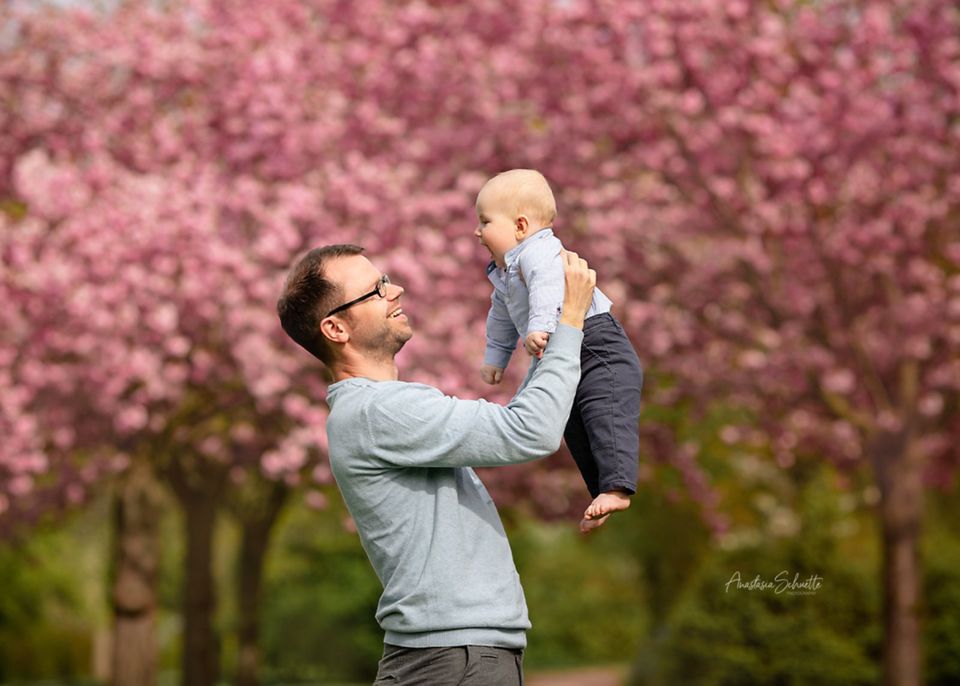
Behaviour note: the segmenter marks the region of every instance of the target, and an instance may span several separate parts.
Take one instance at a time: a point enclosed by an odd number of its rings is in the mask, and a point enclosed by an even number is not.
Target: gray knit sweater
[[[579,379],[581,331],[562,324],[552,336],[543,357],[526,386],[505,407],[482,400],[459,400],[423,384],[354,378],[331,384],[327,395],[331,410],[327,424],[331,468],[371,563],[384,587],[376,615],[387,643],[407,647],[485,645],[518,648],[526,646],[526,630],[530,628],[524,596],[507,539],[494,503],[471,467],[516,464],[548,456],[558,448]]]

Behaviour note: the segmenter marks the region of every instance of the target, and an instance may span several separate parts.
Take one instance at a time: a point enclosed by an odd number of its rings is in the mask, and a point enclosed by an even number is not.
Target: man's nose
[[[387,299],[393,300],[401,296],[405,291],[403,287],[395,283],[389,283],[388,288]]]

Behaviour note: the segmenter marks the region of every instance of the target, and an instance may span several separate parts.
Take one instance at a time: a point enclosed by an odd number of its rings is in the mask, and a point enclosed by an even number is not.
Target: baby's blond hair
[[[516,216],[524,214],[542,223],[541,228],[552,224],[557,214],[555,198],[545,177],[538,171],[531,169],[513,169],[499,173],[489,180],[481,191],[495,194],[498,204],[505,210]]]

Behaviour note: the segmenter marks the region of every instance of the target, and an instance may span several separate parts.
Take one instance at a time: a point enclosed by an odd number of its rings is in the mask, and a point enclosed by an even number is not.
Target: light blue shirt
[[[481,400],[456,399],[424,384],[352,378],[329,385],[327,399],[331,409],[327,423],[330,467],[359,532],[360,540],[384,589],[375,614],[389,644],[412,648],[475,645],[524,648],[530,623],[525,600],[506,535],[494,504],[472,467],[516,464],[545,457],[557,451],[580,378],[581,331],[559,325],[528,385],[505,406]]]
[[[505,268],[501,269],[492,261],[487,268],[487,275],[494,287],[486,327],[486,346],[484,363],[505,369],[519,340],[532,331],[555,332],[559,320],[564,294],[564,270],[560,252],[563,246],[550,227],[537,232],[507,252],[504,257]],[[586,317],[611,311],[612,302],[597,287],[594,291],[593,301]]]

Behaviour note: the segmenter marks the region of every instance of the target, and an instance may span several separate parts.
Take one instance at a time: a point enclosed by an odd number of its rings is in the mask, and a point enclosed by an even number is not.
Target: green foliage
[[[331,492],[331,510],[319,513],[295,506],[288,509],[287,518],[279,523],[268,566],[263,611],[263,640],[266,681],[352,681],[372,681],[382,650],[383,635],[374,617],[381,586],[368,562],[357,535],[343,528],[345,516],[337,494]]]
[[[39,531],[29,539],[0,547],[0,641],[0,682],[45,678],[73,680],[86,673],[90,665],[94,619],[89,616],[77,572],[86,567],[85,550],[75,550],[75,543],[68,534]]]
[[[617,529],[629,526],[622,515],[619,520],[613,518],[606,526],[608,536],[584,537],[576,529],[576,522],[546,525],[524,520],[510,536],[533,627],[529,633],[525,664],[529,668],[574,666],[592,662],[625,662],[630,659],[648,621],[639,568],[632,556],[619,553],[611,543],[618,533]]]
[[[878,683],[882,633],[876,555],[851,556],[846,553],[847,542],[837,535],[837,524],[850,516],[837,506],[838,496],[829,486],[829,469],[803,475],[796,503],[803,525],[793,538],[762,537],[758,543],[726,550],[721,547],[706,558],[687,593],[642,647],[631,682],[637,686],[691,683],[707,686],[783,685],[852,686]],[[778,583],[778,579],[805,581],[819,576],[819,588],[792,588]],[[744,585],[758,577],[774,586],[763,590],[738,587],[735,574]]]
[[[653,624],[659,624],[684,592],[692,577],[699,568],[702,559],[708,553],[709,533],[703,522],[696,504],[684,499],[674,502],[666,498],[659,482],[641,484],[629,511],[617,516],[623,518],[624,526],[599,532],[608,541],[606,555],[610,557],[629,557],[639,565],[644,589],[644,602]],[[614,524],[620,525],[620,521],[614,519]]]
[[[866,589],[870,589],[870,577],[837,567],[800,570],[790,565],[791,551],[765,551],[761,554],[718,555],[704,568],[694,593],[677,610],[671,621],[644,651],[639,660],[636,684],[696,683],[706,685],[791,685],[813,684],[845,686],[875,684],[879,676],[876,659],[880,635],[874,604]],[[735,584],[726,586],[735,572],[740,571],[745,583],[756,575],[771,581],[784,569],[791,580],[799,572],[801,580],[815,573],[823,578],[823,586],[813,595],[776,594],[776,590],[738,590]]]
[[[744,515],[737,525],[760,532],[757,539],[742,536],[740,545],[713,544],[699,520],[695,503],[670,500],[659,482],[643,484],[631,507],[590,536],[580,536],[573,521],[547,525],[519,515],[509,533],[533,622],[526,659],[527,670],[632,661],[640,652],[632,681],[637,686],[688,683],[709,686],[872,684],[879,682],[881,631],[878,541],[875,518],[863,502],[849,502],[862,485],[840,493],[832,470],[799,463],[796,469],[777,472],[790,483],[741,482],[742,513],[749,513],[758,491],[797,512],[802,527],[791,537],[775,537]],[[382,634],[373,617],[380,588],[355,534],[342,527],[345,516],[337,491],[329,490],[330,508],[318,513],[292,502],[277,529],[268,560],[263,613],[264,683],[370,682],[382,649]],[[0,683],[21,684],[44,678],[63,685],[89,678],[93,632],[110,621],[106,601],[107,508],[98,506],[67,523],[60,531],[41,531],[20,545],[0,547]],[[933,497],[924,540],[925,573],[923,627],[926,683],[935,686],[960,683],[960,528],[955,497]],[[159,638],[162,664],[174,684],[182,627],[178,618],[182,522],[174,515],[165,518]],[[726,587],[737,570],[744,584],[757,575],[769,581],[781,571],[822,578],[822,585],[812,596]],[[217,578],[221,604],[229,611],[231,589],[225,580],[234,559],[236,531],[218,532]],[[235,667],[225,650],[224,675]],[[762,520],[762,507],[752,514]]]
[[[960,541],[956,532],[943,525],[937,526],[938,522],[949,523],[956,528],[960,525],[956,512],[945,512],[936,518],[931,518],[931,531],[925,542],[924,551],[925,572],[923,596],[924,611],[922,628],[925,657],[925,683],[929,686],[948,686],[960,683]],[[934,505],[946,505],[946,509],[959,510],[954,496],[933,496]]]

